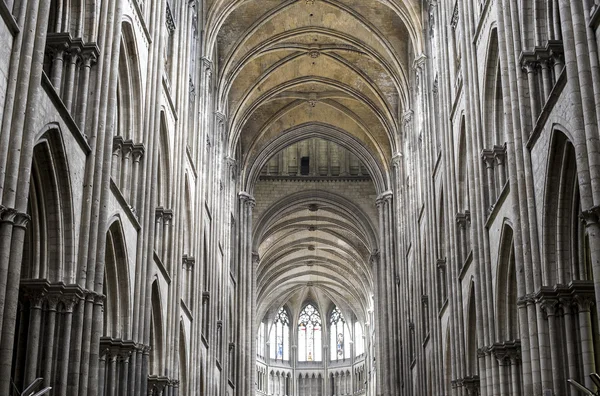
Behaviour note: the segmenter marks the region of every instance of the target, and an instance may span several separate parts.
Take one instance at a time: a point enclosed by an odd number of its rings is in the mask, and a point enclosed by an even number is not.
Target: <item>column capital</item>
[[[580,215],[580,217],[587,227],[588,226],[592,226],[598,224],[600,221],[600,205],[597,205],[585,210],[584,209]]]
[[[48,303],[48,310],[51,311],[56,311],[57,309],[58,304],[61,302],[61,298],[60,294],[56,293],[51,293],[46,296],[46,300]]]
[[[428,57],[423,53],[420,54],[415,56],[415,58],[413,62],[413,69],[418,70],[418,69],[422,69]]]
[[[127,156],[133,152],[135,145],[132,140],[127,140],[122,142],[122,150],[124,154],[124,156]]]
[[[544,298],[540,303],[541,308],[545,311],[547,316],[555,316],[557,307],[558,307],[558,301],[554,299],[548,299]]]
[[[215,111],[214,113],[216,120],[220,123],[225,124],[227,120],[227,117],[223,112],[219,111]]]
[[[588,312],[590,311],[592,306],[595,302],[595,300],[593,296],[579,294],[574,296],[573,300],[577,307],[580,313],[581,312]]]
[[[495,159],[495,153],[494,149],[483,149],[481,152],[481,156],[482,160],[486,163],[487,167],[489,168],[493,167]]]
[[[212,72],[213,64],[213,63],[210,59],[206,57],[202,57],[201,60],[201,62],[205,72]]]
[[[456,223],[461,227],[466,227],[467,223],[470,223],[470,213],[467,209],[465,212],[461,213],[460,212],[456,214]]]
[[[161,205],[161,207],[157,207],[155,210],[155,218],[157,222],[161,221],[163,217],[164,213],[164,209]]]
[[[252,252],[252,260],[253,264],[254,264],[258,265],[260,262],[260,257],[258,253],[256,252]]]
[[[374,265],[378,263],[380,258],[380,254],[379,250],[375,250],[375,251],[371,253],[370,257],[370,261],[371,265]]]
[[[502,145],[495,145],[493,148],[494,156],[496,160],[498,165],[503,165],[506,154],[506,144]]]
[[[396,168],[400,168],[401,164],[402,164],[403,154],[399,152],[392,157],[391,162],[392,167]]]
[[[0,224],[5,222],[13,224],[14,227],[26,228],[27,225],[31,219],[31,218],[27,213],[21,212],[16,209],[7,207],[0,205]]]
[[[167,225],[170,223],[173,218],[173,210],[169,209],[165,209],[163,212],[163,216],[164,224]]]
[[[242,202],[243,203],[253,206],[255,205],[255,200],[253,196],[246,192],[243,191],[238,194],[239,198]]]
[[[393,195],[392,191],[389,190],[382,193],[378,196],[376,200],[376,204],[379,206],[380,204],[384,202],[391,201],[393,197]]]
[[[402,115],[402,122],[404,126],[405,127],[411,123],[413,119],[414,113],[414,111],[412,110],[406,110]]]
[[[521,52],[519,61],[522,69],[529,74],[533,73],[539,65],[539,61],[535,53],[526,51]]]
[[[143,143],[138,143],[133,145],[132,153],[134,160],[134,161],[138,161],[144,155],[145,151],[145,147]]]

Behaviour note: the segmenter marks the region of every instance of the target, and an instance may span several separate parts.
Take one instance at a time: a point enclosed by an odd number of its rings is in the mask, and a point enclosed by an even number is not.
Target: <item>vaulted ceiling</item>
[[[359,158],[373,179],[373,189],[378,195],[390,188],[390,161],[400,150],[400,127],[402,115],[410,106],[411,95],[409,85],[414,54],[421,53],[421,16],[420,1],[412,0],[209,0],[205,45],[213,55],[216,77],[217,110],[227,115],[229,138],[229,155],[239,161],[242,172],[242,189],[253,192],[261,170],[268,160],[287,145],[309,137],[320,137],[343,146]],[[255,243],[261,259],[258,276],[258,296],[263,308],[307,295],[322,295],[335,302],[345,301],[355,313],[366,312],[373,286],[369,257],[377,246],[377,215],[347,200],[329,194],[324,202],[308,197],[295,203],[279,201],[280,212],[263,213],[255,226]]]

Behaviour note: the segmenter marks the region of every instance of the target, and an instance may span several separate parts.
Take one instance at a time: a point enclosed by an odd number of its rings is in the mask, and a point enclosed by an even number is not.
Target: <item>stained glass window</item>
[[[281,306],[276,316],[271,330],[270,341],[270,348],[271,352],[270,357],[277,360],[289,360],[289,317],[286,310]]]
[[[350,332],[343,315],[341,311],[338,307],[335,307],[330,316],[330,340],[331,360],[343,360],[350,357],[350,346],[349,344],[351,339]]]
[[[299,316],[298,327],[298,361],[322,361],[321,352],[321,337],[322,333],[321,318],[319,312],[312,304],[307,304]]]

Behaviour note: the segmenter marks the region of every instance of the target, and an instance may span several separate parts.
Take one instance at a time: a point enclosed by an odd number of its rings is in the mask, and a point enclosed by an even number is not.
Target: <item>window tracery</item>
[[[321,352],[322,334],[321,317],[319,311],[311,304],[307,304],[299,316],[298,327],[298,361],[322,361]]]
[[[273,323],[273,327],[271,331],[270,343],[271,345],[271,358],[278,360],[289,360],[289,325],[290,323],[287,311],[281,306]]]
[[[350,357],[350,343],[351,337],[349,329],[343,314],[339,308],[335,307],[330,316],[330,340],[331,360],[343,360]]]

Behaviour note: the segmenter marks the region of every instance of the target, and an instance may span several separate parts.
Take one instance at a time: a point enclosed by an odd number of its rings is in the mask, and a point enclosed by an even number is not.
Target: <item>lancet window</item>
[[[298,327],[298,361],[321,361],[322,359],[321,353],[322,347],[322,325],[320,313],[318,311],[312,304],[307,304],[299,316]]]

